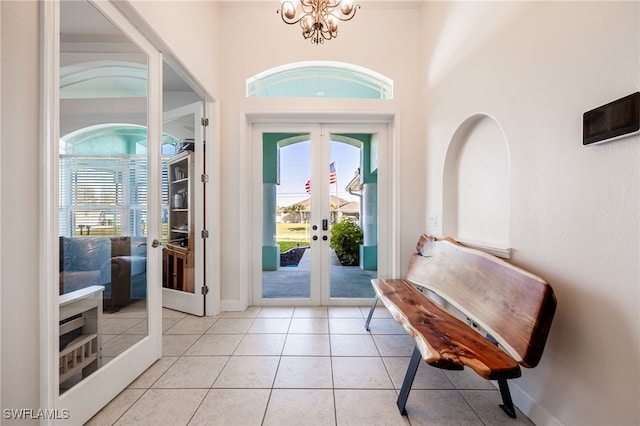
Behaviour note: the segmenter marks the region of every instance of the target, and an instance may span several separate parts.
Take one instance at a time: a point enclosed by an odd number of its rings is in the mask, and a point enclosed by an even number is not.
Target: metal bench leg
[[[374,298],[371,308],[366,321],[365,326],[366,331],[370,331],[370,329],[369,325],[373,314],[377,304],[378,300],[377,294]]]
[[[397,401],[397,405],[402,416],[407,416],[406,403],[418,368],[422,359],[422,356],[419,349],[417,345],[416,345],[407,370],[400,393]]]
[[[504,403],[499,405],[502,410],[511,418],[516,418],[516,413],[514,405],[511,397],[509,388],[508,383],[506,379],[499,379],[498,382],[499,387],[503,402]],[[486,337],[488,340],[497,346],[498,342],[494,337],[487,333]]]
[[[500,379],[498,381],[500,392],[502,397],[503,403],[499,405],[506,414],[511,418],[516,418],[516,413],[514,405],[511,397],[509,388],[508,383],[506,379]]]

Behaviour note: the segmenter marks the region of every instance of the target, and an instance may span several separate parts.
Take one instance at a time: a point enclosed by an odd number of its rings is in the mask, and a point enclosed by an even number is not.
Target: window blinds
[[[60,203],[59,229],[60,235],[69,236],[89,235],[102,236],[122,235],[143,236],[147,232],[148,171],[146,155],[100,157],[60,155],[59,195]],[[163,169],[163,206],[168,198],[168,184],[164,178],[166,173]]]

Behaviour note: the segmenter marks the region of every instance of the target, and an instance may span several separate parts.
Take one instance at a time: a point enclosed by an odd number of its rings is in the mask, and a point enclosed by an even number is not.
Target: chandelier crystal
[[[311,39],[312,44],[321,44],[325,41],[337,37],[338,27],[338,21],[350,21],[361,6],[353,4],[353,0],[282,0],[280,9],[277,12],[281,15],[282,21],[289,25],[299,23],[302,30],[302,34],[305,39]]]

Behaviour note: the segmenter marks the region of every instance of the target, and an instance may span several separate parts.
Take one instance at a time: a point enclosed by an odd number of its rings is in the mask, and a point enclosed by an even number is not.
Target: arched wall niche
[[[510,160],[508,142],[502,128],[494,118],[486,114],[477,113],[464,120],[454,133],[446,155],[443,174],[443,218],[442,229],[444,235],[454,237],[460,241],[490,248],[505,249],[509,248]]]

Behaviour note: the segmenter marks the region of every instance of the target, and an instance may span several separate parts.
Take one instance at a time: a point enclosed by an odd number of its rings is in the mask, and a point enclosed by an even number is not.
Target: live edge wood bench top
[[[374,286],[379,298],[384,301],[388,309],[394,317],[416,341],[425,362],[435,367],[452,370],[461,370],[467,365],[481,376],[487,379],[515,378],[521,376],[519,364],[487,339],[472,330],[464,323],[428,299],[423,294],[407,281],[399,279],[378,280]]]
[[[485,379],[498,380],[506,407],[501,406],[510,416],[516,417],[505,380],[521,376],[520,366],[535,367],[540,361],[557,304],[552,288],[546,281],[487,253],[463,246],[449,238],[437,239],[422,235],[417,243],[417,251],[411,257],[406,279],[375,279],[371,282],[377,296],[366,324],[367,329],[377,300],[381,300],[394,317],[416,341],[416,351],[413,358],[421,356],[426,363],[438,368],[459,370],[467,366]],[[404,384],[398,404],[402,414],[413,376]],[[481,335],[467,323],[472,322],[488,335]],[[431,298],[421,291],[425,289],[437,296]]]

